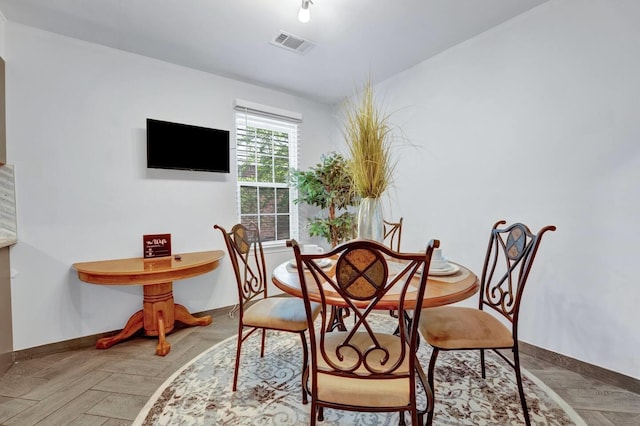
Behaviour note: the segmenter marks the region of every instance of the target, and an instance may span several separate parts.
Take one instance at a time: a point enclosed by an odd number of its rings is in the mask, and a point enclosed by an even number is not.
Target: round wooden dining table
[[[479,279],[471,270],[457,263],[452,263],[456,272],[446,275],[429,275],[428,277],[425,295],[422,304],[422,308],[436,307],[446,305],[464,300],[475,294],[479,288]],[[272,281],[277,288],[290,295],[298,297],[302,296],[298,271],[293,261],[287,261],[277,266],[272,273]],[[399,292],[394,292],[392,288],[378,303],[375,308],[382,310],[397,310],[399,305]],[[405,301],[405,307],[409,309],[415,308],[417,291],[415,292],[408,292]],[[327,297],[328,303],[337,306],[346,306],[345,302],[336,294],[336,298]],[[320,301],[318,290],[309,289],[309,298],[314,301]],[[329,275],[334,274],[335,261],[332,261],[332,265],[327,268]],[[365,307],[368,302],[353,301],[358,308]]]

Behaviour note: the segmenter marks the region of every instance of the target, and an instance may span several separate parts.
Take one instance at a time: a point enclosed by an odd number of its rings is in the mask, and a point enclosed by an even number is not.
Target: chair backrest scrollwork
[[[331,375],[375,378],[408,377],[413,374],[413,357],[408,355],[415,353],[417,342],[417,327],[421,310],[405,303],[406,294],[417,291],[417,303],[421,305],[426,288],[428,269],[433,248],[439,246],[439,241],[432,240],[424,253],[402,253],[394,251],[382,244],[371,240],[354,240],[343,244],[326,253],[317,254],[302,254],[296,240],[290,240],[287,244],[293,247],[304,300],[309,313],[311,300],[322,303],[321,324],[316,328],[308,315],[312,356],[312,373],[319,371]],[[391,292],[399,299],[397,326],[397,335],[392,334],[393,329],[381,334],[376,328],[374,312],[377,304]],[[331,305],[339,305],[347,308],[354,313],[354,324],[345,332],[329,332]],[[323,259],[333,259],[333,266],[329,269],[321,267]],[[405,321],[412,316],[414,321]]]
[[[401,217],[398,222],[394,222],[383,220],[384,236],[384,240],[391,249],[395,251],[400,251],[400,247],[402,232],[403,218]]]
[[[266,264],[259,231],[256,225],[252,223],[247,225],[241,224],[235,224],[229,233],[222,227],[216,224],[214,227],[222,232],[236,278],[239,295],[239,304],[240,312],[243,312],[246,304],[253,300],[267,297]]]
[[[512,224],[504,228],[499,227],[507,223],[503,220],[495,223],[492,229],[483,267],[479,308],[488,307],[498,312],[516,326],[522,295],[541,241],[543,234],[548,231],[555,231],[555,226],[547,226],[541,229],[537,234],[533,234],[526,225],[519,223]]]

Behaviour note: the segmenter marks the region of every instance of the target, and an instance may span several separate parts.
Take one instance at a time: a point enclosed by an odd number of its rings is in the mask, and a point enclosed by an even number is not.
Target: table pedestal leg
[[[194,326],[206,326],[212,323],[212,316],[208,315],[200,317],[194,317],[184,306],[179,304],[175,304],[175,311],[174,309],[175,320],[187,325]]]
[[[163,317],[162,312],[158,312],[158,331],[159,329],[158,338],[158,343],[156,349],[156,355],[163,356],[167,355],[171,348],[171,344],[165,340],[165,329]]]
[[[172,282],[168,282],[151,285],[144,285],[143,311],[144,315],[143,323],[146,336],[158,336],[158,344],[156,350],[157,355],[164,356],[168,354],[171,346],[165,339],[165,335],[173,330],[175,321],[174,310],[174,301],[172,287]]]
[[[128,321],[123,330],[114,336],[102,338],[97,341],[96,348],[99,349],[106,349],[121,341],[130,337],[138,331],[143,328],[143,311],[141,310],[131,316]]]
[[[99,349],[106,349],[121,341],[130,337],[143,328],[146,336],[158,336],[158,343],[156,349],[156,355],[165,356],[170,352],[171,344],[166,341],[166,335],[174,330],[175,320],[190,326],[206,326],[212,323],[212,316],[195,317],[182,305],[174,303],[172,288],[172,282],[144,285],[143,310],[137,312],[131,316],[123,330],[114,336],[99,339],[96,346]]]

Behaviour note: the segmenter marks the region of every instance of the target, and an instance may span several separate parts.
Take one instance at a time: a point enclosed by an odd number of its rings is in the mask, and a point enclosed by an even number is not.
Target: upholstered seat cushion
[[[514,343],[511,331],[493,315],[475,308],[444,306],[445,307],[427,308],[422,310],[420,321],[420,331],[425,340],[431,345],[438,348],[447,350],[456,349],[507,348],[512,347]]]
[[[353,406],[374,407],[402,406],[410,403],[410,380],[407,375],[409,368],[409,357],[413,355],[409,352],[409,346],[395,335],[379,333],[376,337],[389,351],[389,360],[383,365],[379,365],[379,361],[382,352],[378,351],[375,355],[371,356],[370,366],[375,369],[387,369],[399,358],[402,345],[405,350],[405,357],[398,368],[390,374],[390,379],[367,379],[343,377],[326,373],[332,370],[321,355],[320,347],[318,350],[318,399],[321,401]],[[357,355],[352,351],[344,349],[340,352],[344,357],[343,361],[338,360],[335,354],[335,348],[345,340],[346,332],[333,332],[325,334],[325,352],[331,361],[342,366],[353,366],[357,361]],[[357,333],[351,343],[363,352],[371,346],[371,340],[367,333]],[[355,372],[363,377],[369,374],[366,368],[362,364]],[[395,374],[399,378],[392,378]]]
[[[243,321],[244,325],[249,326],[296,332],[307,330],[307,320],[303,300],[299,298],[289,297],[272,297],[270,298],[262,299],[247,308],[243,316]],[[320,304],[312,303],[312,308],[315,318],[320,311]]]

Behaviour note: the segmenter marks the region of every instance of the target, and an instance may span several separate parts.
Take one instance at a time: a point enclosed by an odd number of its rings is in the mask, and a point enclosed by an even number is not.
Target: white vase
[[[358,212],[358,238],[374,240],[382,243],[384,239],[384,230],[382,206],[381,202],[379,198],[363,198],[360,204]]]

